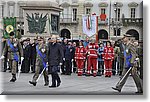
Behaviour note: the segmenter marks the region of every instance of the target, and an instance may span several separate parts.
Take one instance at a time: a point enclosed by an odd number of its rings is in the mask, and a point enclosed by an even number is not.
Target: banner
[[[13,18],[13,17],[8,18],[8,17],[4,18],[3,17],[4,28],[4,32],[3,36],[5,39],[9,38],[9,33],[13,31],[13,33],[14,31],[16,35],[16,17]]]
[[[96,21],[96,16],[94,15],[90,16],[84,16],[82,17],[83,25],[83,33],[90,37],[94,35],[95,33],[96,35],[96,30],[97,22],[96,24],[97,19]]]

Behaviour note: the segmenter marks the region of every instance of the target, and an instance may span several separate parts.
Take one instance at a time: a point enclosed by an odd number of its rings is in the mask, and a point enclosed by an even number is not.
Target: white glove
[[[6,57],[2,56],[1,55],[0,59],[4,59]]]
[[[65,61],[65,58],[63,58],[63,61]]]
[[[70,61],[73,62],[75,60],[73,59]]]
[[[140,58],[136,58],[135,61],[138,61],[139,59]]]
[[[61,66],[62,64],[63,63],[58,64]]]
[[[22,62],[24,58],[25,57],[21,57],[21,64]]]

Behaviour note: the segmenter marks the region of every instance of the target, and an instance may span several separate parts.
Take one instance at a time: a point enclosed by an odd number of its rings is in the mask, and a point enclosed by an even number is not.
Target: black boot
[[[12,80],[11,78],[10,82],[15,82],[16,80],[16,74],[12,74]]]
[[[37,82],[34,82],[30,81],[28,82],[34,86],[36,86]]]

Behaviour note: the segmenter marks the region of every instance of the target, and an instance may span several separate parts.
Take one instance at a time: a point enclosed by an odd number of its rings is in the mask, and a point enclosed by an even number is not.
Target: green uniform
[[[20,60],[20,57],[23,57],[23,50],[21,44],[18,39],[14,38],[12,39],[10,39],[11,44],[15,47],[13,48],[16,48],[18,50],[14,52],[10,47],[8,43],[8,39],[6,42],[7,42],[4,48],[2,55],[4,55],[4,57],[7,53],[7,57],[9,68],[10,66],[11,71],[14,76],[16,75],[16,70],[18,63],[18,62],[14,60],[14,54],[15,52],[18,56]]]
[[[129,75],[131,73],[135,83],[138,91],[140,92],[143,91],[142,85],[139,75],[137,73],[137,67],[135,63],[130,73],[127,74],[125,78],[123,79],[125,80],[121,80],[117,83],[116,88],[120,90],[121,90],[127,79]],[[129,61],[131,61],[129,62],[133,64],[134,63],[137,56],[136,49],[134,45],[129,42],[126,46],[125,44],[125,48],[126,54],[128,57],[131,53],[132,57]],[[122,74],[123,77],[128,70],[126,67],[127,67],[126,64],[126,58],[124,58],[124,68]]]
[[[42,69],[43,71],[44,66],[43,68],[43,64],[40,56],[37,54],[36,57],[36,64],[35,73],[33,77],[32,82],[34,82],[35,83],[38,78],[41,71]],[[46,54],[46,58],[44,60],[45,62],[49,61],[47,59],[47,52],[48,54],[47,46],[45,44],[41,44],[37,47],[39,48],[39,52],[40,50],[42,54]],[[48,70],[48,68],[45,69],[47,70],[44,70],[43,74],[44,76],[45,84],[49,84]]]

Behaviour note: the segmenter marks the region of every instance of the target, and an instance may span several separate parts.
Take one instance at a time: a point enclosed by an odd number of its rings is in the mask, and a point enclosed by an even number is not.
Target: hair
[[[81,41],[79,41],[79,47],[81,42],[82,46],[83,46],[83,42]]]
[[[106,47],[108,42],[109,43],[111,47],[112,45],[110,41],[107,41],[106,43]]]

